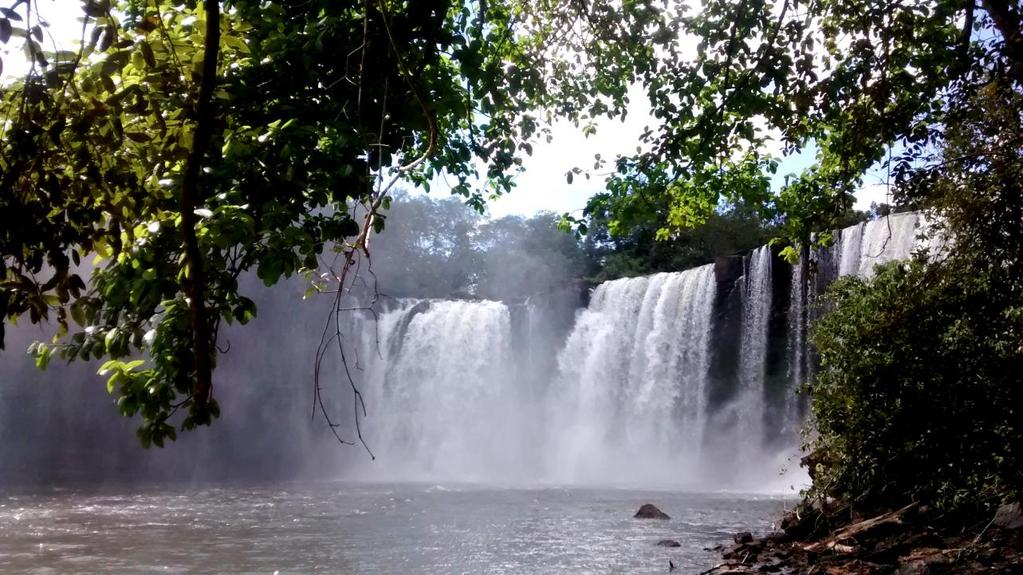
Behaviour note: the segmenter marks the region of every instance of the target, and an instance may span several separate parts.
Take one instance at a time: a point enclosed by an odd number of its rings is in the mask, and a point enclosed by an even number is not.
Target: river
[[[602,488],[508,488],[469,485],[373,484],[322,482],[259,486],[107,488],[54,488],[33,492],[11,492],[0,495],[0,572],[5,573],[378,573],[494,573],[667,573],[669,559],[686,575],[713,566],[719,554],[712,547],[729,541],[740,530],[768,531],[793,500],[786,496],[706,494]],[[639,505],[651,501],[672,517],[669,521],[633,519]],[[682,545],[672,549],[655,545],[662,539],[674,539]]]

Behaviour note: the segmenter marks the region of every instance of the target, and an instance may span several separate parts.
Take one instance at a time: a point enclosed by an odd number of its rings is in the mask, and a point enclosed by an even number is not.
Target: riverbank
[[[903,508],[864,516],[851,511],[848,507],[823,510],[803,505],[786,515],[781,524],[782,530],[758,538],[747,532],[735,535],[735,545],[722,549],[723,561],[700,575],[740,575],[757,573],[843,575],[869,575],[1008,574],[1023,573],[1023,514],[1019,503],[1002,506],[990,520],[964,525],[916,503]]]

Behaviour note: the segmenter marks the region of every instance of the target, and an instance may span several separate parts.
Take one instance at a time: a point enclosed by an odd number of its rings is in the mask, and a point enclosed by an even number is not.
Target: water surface
[[[666,573],[669,558],[687,575],[707,568],[718,560],[718,553],[708,548],[728,541],[738,530],[768,531],[791,501],[781,497],[639,491],[628,489],[546,488],[538,489],[396,484],[295,483],[265,487],[228,487],[199,489],[178,487],[119,490],[52,489],[38,494],[0,494],[0,573],[402,573],[446,574],[451,573]],[[653,502],[673,518],[668,521],[632,519],[633,512],[644,502]],[[668,538],[681,542],[680,548],[657,547],[655,542]]]

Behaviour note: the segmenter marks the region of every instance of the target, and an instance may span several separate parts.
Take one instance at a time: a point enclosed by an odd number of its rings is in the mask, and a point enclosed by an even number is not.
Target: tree
[[[0,313],[7,322],[26,315],[30,321],[56,320],[55,341],[35,347],[38,365],[45,366],[55,352],[65,359],[110,358],[103,370],[124,414],[143,416],[139,434],[144,446],[176,436],[169,418],[184,409],[183,428],[209,423],[219,410],[212,389],[220,321],[246,321],[256,313],[254,303],[238,291],[238,275],[252,270],[268,285],[295,273],[306,273],[335,294],[334,318],[355,277],[370,265],[370,237],[382,230],[393,187],[398,181],[427,188],[440,175],[455,179],[452,191],[480,210],[488,196],[508,191],[521,157],[556,117],[586,122],[599,115],[624,112],[625,88],[636,63],[651,60],[647,38],[671,33],[652,0],[612,6],[507,0],[470,2],[392,0],[287,2],[84,0],[81,44],[75,52],[49,50],[45,27],[32,0],[14,0],[0,11],[0,45],[22,44],[32,68],[24,78],[0,89],[3,140],[0,144],[0,277]],[[573,37],[585,37],[602,47],[600,66],[586,66],[569,49]],[[331,262],[322,257],[329,249],[337,253]],[[620,41],[627,50],[607,51]]]
[[[710,1],[695,16],[655,0],[569,2],[508,0],[468,2],[392,0],[287,2],[86,0],[81,45],[76,52],[49,51],[33,0],[15,0],[0,12],[0,43],[22,42],[33,68],[23,80],[2,88],[3,139],[0,145],[0,260],[0,312],[8,322],[25,315],[35,322],[53,316],[59,326],[56,342],[35,348],[41,366],[52,356],[111,358],[106,368],[124,414],[141,413],[143,443],[173,437],[170,415],[185,408],[185,428],[209,422],[219,409],[211,394],[219,321],[245,321],[255,313],[254,303],[238,291],[238,275],[252,269],[267,283],[304,271],[336,294],[335,315],[355,275],[369,265],[371,234],[382,230],[393,187],[399,181],[426,188],[440,174],[454,177],[453,190],[479,209],[489,195],[509,190],[520,158],[554,118],[567,118],[591,130],[597,118],[624,115],[631,84],[643,84],[660,126],[648,132],[638,157],[616,159],[607,192],[594,197],[586,214],[605,218],[612,233],[654,224],[661,240],[705,220],[722,205],[747,206],[800,245],[845,215],[862,172],[893,152],[893,142],[906,152],[891,164],[897,179],[914,172],[921,153],[941,143],[958,105],[997,76],[1017,88],[1021,80],[1019,4],[984,0],[984,10],[958,2],[753,2]],[[778,165],[765,149],[772,139],[795,151],[813,141],[821,150],[814,165],[773,196],[769,177]],[[100,257],[86,284],[79,266],[92,253]],[[332,263],[321,257],[327,249],[338,252]]]
[[[819,463],[814,472],[813,494],[868,509],[903,505],[914,500],[933,503],[946,510],[974,512],[1020,494],[1023,435],[1018,416],[1023,400],[1016,376],[1023,360],[1018,302],[1009,299],[992,279],[957,261],[928,265],[922,262],[887,264],[869,281],[845,277],[829,289],[827,300],[833,308],[814,327],[812,339],[822,366],[809,385],[815,434],[810,444]]]
[[[576,238],[559,230],[557,217],[550,213],[542,213],[530,218],[508,216],[490,221],[483,220],[478,212],[454,198],[436,200],[424,195],[397,194],[387,214],[392,224],[374,243],[374,275],[382,295],[397,297],[438,298],[471,297],[504,300],[517,299],[556,291],[592,273],[595,265]]]
[[[739,205],[720,210],[701,224],[678,230],[665,239],[658,239],[658,232],[666,229],[666,211],[660,211],[658,218],[651,219],[643,226],[635,225],[627,228],[615,227],[618,234],[612,233],[609,221],[614,218],[609,214],[591,216],[585,240],[586,247],[591,257],[600,263],[600,270],[590,279],[600,281],[660,272],[680,271],[713,262],[717,257],[735,255],[767,244],[774,232],[772,224],[762,220],[757,210]]]
[[[891,168],[893,181],[915,170],[928,150],[940,148],[946,129],[956,123],[956,108],[994,78],[1003,77],[1018,89],[1023,81],[1019,2],[985,0],[981,6],[956,1],[872,2],[843,0],[803,3],[787,0],[744,2],[709,0],[694,15],[672,15],[680,34],[656,44],[657,57],[637,67],[638,80],[644,85],[659,125],[645,135],[641,154],[617,159],[606,191],[593,197],[585,213],[598,217],[608,214],[611,230],[646,226],[650,210],[665,210],[667,215],[660,229],[661,238],[706,220],[723,203],[742,203],[758,209],[769,219],[778,218],[780,235],[797,244],[808,245],[813,233],[831,231],[853,204],[853,195],[865,171],[876,165]],[[778,154],[798,153],[812,143],[819,149],[812,165],[773,194],[769,178],[778,168]],[[579,50],[599,51],[601,47],[579,42]],[[695,44],[695,58],[686,53]]]
[[[245,0],[190,2],[87,0],[83,5],[82,43],[76,52],[48,51],[44,27],[31,0],[16,0],[0,14],[0,43],[22,42],[33,66],[25,78],[2,88],[3,138],[0,148],[0,275],[0,314],[9,322],[26,314],[33,323],[53,318],[59,327],[53,343],[36,346],[37,363],[44,367],[54,353],[64,358],[109,358],[103,369],[124,415],[142,415],[139,435],[144,445],[175,438],[171,415],[184,409],[183,428],[209,423],[219,410],[211,389],[220,321],[248,321],[256,312],[253,302],[238,291],[238,276],[252,269],[267,285],[297,273],[326,273],[332,290],[343,295],[368,259],[370,234],[382,230],[392,187],[399,180],[424,186],[442,172],[458,180],[453,190],[480,208],[487,194],[507,191],[511,174],[540,126],[539,111],[576,118],[591,99],[587,93],[562,106],[549,106],[563,79],[535,62],[547,48],[544,39],[576,16],[574,11],[553,11],[551,18],[518,2],[469,3],[402,1],[270,3]],[[326,250],[336,251],[335,267],[321,257]],[[469,187],[483,177],[490,187]],[[97,254],[93,267],[82,261]]]
[[[424,195],[414,196],[398,193],[386,215],[390,224],[386,233],[379,236],[374,245],[374,273],[379,289],[384,295],[395,297],[444,298],[459,293],[467,293],[476,281],[481,256],[477,243],[478,228],[481,222],[480,214],[454,197],[436,200]]]
[[[484,297],[496,299],[514,299],[553,293],[561,289],[570,288],[580,280],[594,273],[597,265],[574,236],[559,229],[559,218],[550,212],[542,212],[532,217],[508,216],[488,222],[481,228],[478,242],[482,254],[477,293]]]
[[[812,340],[820,355],[821,369],[807,387],[812,397],[813,423],[817,433],[810,443],[820,461],[814,481],[814,493],[859,505],[899,505],[914,500],[930,501],[949,511],[976,512],[1023,493],[1023,428],[1020,424],[1023,396],[1017,377],[1023,363],[1023,210],[1023,96],[1007,79],[990,83],[956,107],[956,120],[944,134],[944,146],[927,156],[924,168],[915,170],[900,184],[898,197],[904,204],[929,207],[934,215],[930,252],[911,264],[890,264],[868,282],[844,278],[829,290],[825,304],[830,310],[813,330]]]

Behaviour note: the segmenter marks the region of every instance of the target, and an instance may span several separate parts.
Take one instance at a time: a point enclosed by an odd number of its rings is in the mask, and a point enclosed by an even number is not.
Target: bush
[[[861,507],[887,507],[918,499],[951,511],[980,511],[1002,498],[1020,496],[1023,423],[1021,375],[1023,371],[1022,323],[1019,308],[1002,281],[956,258],[939,263],[907,262],[882,265],[872,280],[845,278],[832,285],[822,302],[829,310],[814,327],[811,338],[819,353],[820,369],[807,388],[812,397],[812,426],[815,430],[808,444],[817,462],[811,495],[834,498]]]

